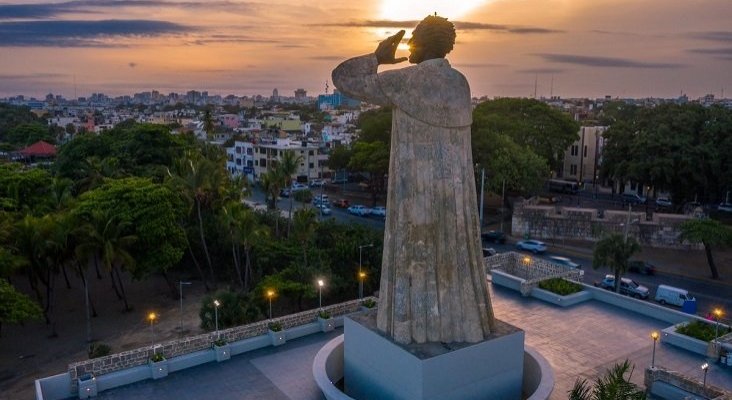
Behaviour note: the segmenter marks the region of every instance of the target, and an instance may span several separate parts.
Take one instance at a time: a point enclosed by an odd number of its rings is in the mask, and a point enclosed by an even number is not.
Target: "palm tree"
[[[304,267],[307,268],[308,263],[307,258],[307,252],[308,246],[314,235],[317,224],[317,217],[314,208],[304,208],[298,210],[295,212],[294,231],[294,235],[297,241],[301,244],[303,252]]]
[[[207,135],[207,139],[209,140],[213,139],[213,135],[215,132],[215,127],[212,115],[210,108],[206,108],[203,118],[203,128]]]
[[[292,175],[296,173],[300,164],[303,160],[302,156],[297,154],[292,150],[286,150],[282,156],[276,168],[278,169],[279,175],[284,181],[284,185],[288,188],[292,186]],[[289,203],[289,213],[287,231],[288,238],[289,237],[293,216],[292,212],[293,206],[293,200],[294,196],[290,192]]]
[[[277,207],[277,199],[282,185],[282,181],[278,175],[278,170],[273,169],[266,172],[260,176],[260,182],[267,199],[268,207],[274,211],[275,219],[275,236],[279,237],[279,224],[280,216]]]
[[[615,279],[615,292],[619,292],[620,282],[620,276],[627,271],[628,261],[630,257],[641,250],[640,246],[634,238],[630,237],[625,238],[622,234],[612,234],[596,243],[593,254],[593,268],[596,269],[603,267],[607,267],[613,272]]]
[[[692,219],[685,222],[681,225],[681,238],[688,241],[703,244],[707,260],[713,279],[719,279],[719,274],[712,255],[712,246],[723,246],[732,244],[732,231],[727,227],[718,221],[706,218],[704,219]]]
[[[89,222],[84,227],[84,237],[81,242],[76,248],[77,254],[86,255],[93,255],[95,260],[99,260],[109,272],[113,287],[118,297],[123,301],[126,312],[131,310],[127,300],[120,272],[123,266],[130,267],[134,266],[135,261],[130,252],[132,245],[136,242],[137,237],[126,232],[130,227],[129,222],[119,221],[117,217],[106,212],[95,211],[91,214]]]
[[[595,381],[594,386],[590,386],[586,380],[578,378],[575,382],[573,387],[568,393],[568,400],[645,400],[646,396],[644,391],[639,389],[636,385],[630,382],[630,378],[634,369],[626,359],[622,364],[615,364],[604,376],[598,377]],[[624,377],[628,373],[628,379]]]
[[[244,292],[248,291],[249,285],[251,278],[251,250],[253,241],[267,234],[266,227],[260,226],[257,222],[252,210],[246,207],[239,202],[233,202],[223,208],[222,221],[228,230],[232,244],[232,252],[234,264],[237,274],[237,278],[241,288]],[[242,245],[244,249],[246,260],[243,276],[241,269],[241,249]]]

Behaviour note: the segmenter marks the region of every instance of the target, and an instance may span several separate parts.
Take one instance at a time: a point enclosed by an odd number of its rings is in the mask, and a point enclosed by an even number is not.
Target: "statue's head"
[[[409,62],[416,64],[426,60],[437,58],[444,58],[453,48],[456,36],[454,25],[445,18],[434,15],[430,15],[421,21],[414,30],[408,43],[410,50]]]

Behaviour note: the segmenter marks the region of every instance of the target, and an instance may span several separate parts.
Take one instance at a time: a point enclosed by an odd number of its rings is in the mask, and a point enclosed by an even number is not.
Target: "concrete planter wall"
[[[591,300],[593,297],[590,292],[583,290],[579,292],[564,296],[536,287],[532,289],[531,294],[532,297],[545,301],[558,306],[565,307],[571,306],[586,301]]]
[[[286,341],[286,335],[284,330],[278,331],[276,331],[268,330],[268,335],[269,335],[272,346],[278,346],[282,345],[287,342]]]
[[[685,325],[689,322],[679,323],[662,330],[661,341],[684,349],[706,357],[709,343],[692,337],[681,334],[676,331],[677,327]]]
[[[318,317],[318,323],[322,332],[329,332],[335,329],[335,321],[331,318],[324,318]]]
[[[219,362],[225,361],[230,359],[231,357],[231,352],[229,344],[228,343],[220,346],[216,345],[212,346],[215,352],[216,361]]]
[[[78,379],[78,395],[79,399],[85,399],[96,396],[98,391],[96,378],[91,375],[87,375]]]
[[[149,365],[152,377],[152,379],[160,379],[168,376],[168,360],[164,358],[164,360],[156,362],[150,361]]]

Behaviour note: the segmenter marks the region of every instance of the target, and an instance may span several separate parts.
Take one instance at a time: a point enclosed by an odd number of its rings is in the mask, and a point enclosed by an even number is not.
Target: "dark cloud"
[[[214,34],[200,39],[196,39],[188,42],[185,44],[192,45],[204,45],[218,43],[278,43],[281,42],[277,40],[265,39],[259,39],[253,38],[249,36],[239,35],[232,35]]]
[[[706,32],[696,32],[691,34],[691,37],[698,39],[710,41],[723,42],[727,43],[732,42],[732,31],[710,31]]]
[[[137,63],[133,62],[129,62],[128,65],[131,68],[135,68],[137,65]]]
[[[540,74],[560,74],[566,72],[566,70],[565,69],[553,68],[531,68],[527,69],[523,69],[516,71],[521,73]]]
[[[690,49],[686,51],[693,53],[700,54],[709,55],[715,58],[727,60],[732,60],[732,48],[699,48],[695,49]]]
[[[519,34],[532,34],[561,33],[565,31],[548,29],[537,27],[527,27],[506,25],[456,21],[452,21],[456,29],[461,30],[487,30]],[[406,20],[402,21],[388,20],[365,20],[363,21],[354,21],[341,23],[321,24],[316,26],[349,27],[389,28],[398,29],[410,29],[415,27],[421,21],[415,20]]]
[[[658,69],[670,69],[684,67],[680,64],[670,63],[653,63],[643,62],[619,58],[601,57],[578,55],[561,54],[540,53],[532,55],[540,57],[547,61],[561,63],[594,67],[613,68],[635,68]]]
[[[128,7],[162,7],[169,8],[173,7],[180,8],[201,8],[210,9],[215,8],[224,9],[230,12],[252,11],[251,5],[246,3],[227,1],[188,1],[184,2],[155,0],[75,0],[66,2],[56,3],[16,4],[0,5],[0,19],[40,19],[49,18],[68,13],[93,13],[93,10]]]
[[[191,32],[193,28],[178,24],[164,21],[138,20],[118,20],[84,21],[79,20],[75,21],[40,21],[6,22],[0,23],[0,47],[117,47],[122,45],[110,43],[107,39],[122,37],[147,37],[171,34],[181,34]]]

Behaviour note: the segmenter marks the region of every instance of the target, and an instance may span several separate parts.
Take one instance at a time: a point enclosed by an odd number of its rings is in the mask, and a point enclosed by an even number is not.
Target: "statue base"
[[[520,400],[523,376],[524,356],[524,331],[501,321],[496,321],[496,332],[484,341],[476,343],[434,343],[399,345],[376,330],[376,310],[362,314],[344,318],[344,381],[346,394],[355,399],[398,399],[421,400],[454,399],[467,400],[488,398],[510,400]]]

